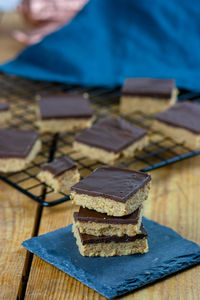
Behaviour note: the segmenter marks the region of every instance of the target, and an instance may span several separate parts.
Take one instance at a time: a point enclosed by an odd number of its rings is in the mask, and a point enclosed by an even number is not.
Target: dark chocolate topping
[[[41,169],[43,171],[48,171],[54,176],[52,177],[56,177],[60,175],[66,171],[68,170],[77,168],[77,166],[75,162],[68,157],[66,156],[64,156],[51,162],[43,165]]]
[[[134,142],[138,140],[147,134],[146,130],[132,125],[119,118],[106,118],[94,124],[91,128],[86,129],[76,136],[75,140],[82,143],[92,146],[100,148],[113,152],[117,153],[127,147]]]
[[[98,196],[111,199],[116,201],[125,203],[128,199],[140,189],[147,183],[151,180],[151,176],[146,173],[113,167],[107,166],[103,166],[96,169],[88,176],[72,187],[71,190],[77,192],[75,193],[90,195],[96,197]]]
[[[101,213],[98,212],[94,210],[90,210],[86,208],[80,207],[79,212],[75,212],[74,215],[74,217],[75,221],[86,222],[104,223],[109,224],[137,224],[140,218],[141,209],[141,205],[138,209],[131,214],[126,216],[120,217],[108,216],[107,214]]]
[[[175,83],[174,80],[170,79],[164,79],[144,78],[127,78],[122,89],[122,94],[124,94],[134,96],[148,97],[164,99],[168,99],[171,97],[172,91],[175,87]]]
[[[184,128],[196,134],[200,134],[200,104],[192,102],[187,101],[182,103],[178,103],[169,109],[156,115],[155,118],[159,121],[166,123],[172,126],[177,127]]]
[[[92,117],[92,111],[90,107],[89,101],[82,96],[80,95],[58,94],[56,95],[48,96],[41,99],[38,103],[40,110],[41,119],[57,119],[78,118],[88,118]]]
[[[9,109],[9,105],[7,103],[1,102],[0,103],[0,111],[8,111]]]
[[[148,238],[146,237],[148,236],[146,231],[144,228],[143,224],[142,224],[140,229],[141,233],[134,236],[130,236],[126,235],[122,236],[96,236],[85,234],[79,233],[81,240],[81,241],[83,245],[88,244],[107,243],[115,242],[116,243],[128,242],[132,242],[138,239]]]
[[[37,139],[39,138],[39,136],[36,132],[32,131],[23,130],[3,129],[1,130],[0,131],[0,157],[3,158],[16,158],[14,157],[20,158],[24,158],[28,155]]]

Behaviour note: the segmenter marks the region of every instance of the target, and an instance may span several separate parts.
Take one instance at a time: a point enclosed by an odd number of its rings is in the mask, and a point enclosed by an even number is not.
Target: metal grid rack
[[[0,74],[0,100],[8,101],[11,107],[12,115],[12,119],[9,125],[10,128],[31,129],[37,129],[35,125],[36,118],[37,96],[62,91],[70,91],[70,93],[82,93],[90,99],[97,120],[104,117],[111,116],[119,116],[118,108],[120,91],[119,88],[113,90],[96,88],[89,89],[78,87],[72,87],[61,84],[55,84],[43,82],[35,82],[13,76]],[[52,188],[40,182],[37,176],[42,164],[66,154],[76,161],[82,178],[86,176],[97,167],[101,166],[100,162],[90,160],[76,152],[72,148],[72,143],[74,138],[75,132],[71,133],[51,135],[50,133],[42,134],[41,138],[43,147],[41,152],[37,156],[35,160],[24,170],[19,172],[7,174],[0,173],[0,178],[4,181],[39,203],[43,206],[53,206],[69,200],[69,196],[61,193],[55,193]],[[149,145],[132,159],[119,159],[115,165],[117,166],[137,169],[143,171],[151,171],[193,156],[200,154],[200,150],[193,151],[187,147],[177,143],[158,132],[152,131],[150,126],[153,119],[153,115],[144,115],[140,112],[136,112],[122,117],[132,123],[147,129],[150,139]],[[199,101],[199,94],[182,90],[179,96],[179,101],[187,99]]]

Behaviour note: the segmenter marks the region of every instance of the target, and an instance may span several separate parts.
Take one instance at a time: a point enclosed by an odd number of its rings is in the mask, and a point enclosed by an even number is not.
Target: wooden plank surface
[[[36,228],[38,213],[38,205],[21,193],[1,181],[0,182],[0,258],[0,299],[11,300],[16,298],[21,295],[22,289],[22,284],[25,279],[29,255],[25,249],[20,244],[26,239],[32,237]],[[12,29],[21,28],[25,25],[18,14],[4,14],[0,21],[0,62],[11,59],[23,46],[16,41],[11,37]]]
[[[16,13],[1,13],[0,16],[0,46],[1,44],[0,51],[0,63],[10,60],[24,47],[21,43],[17,42],[12,36],[13,31],[17,29],[22,29],[27,26],[21,17]]]
[[[20,244],[26,239],[32,237],[35,229],[35,220],[37,220],[38,210],[37,212],[38,206],[25,196],[1,181],[0,182],[0,252],[0,299],[11,300],[16,298],[22,291],[22,281],[26,275],[27,259],[27,253]]]
[[[200,156],[152,172],[152,187],[150,200],[145,203],[144,215],[149,218],[174,229],[184,237],[196,242],[200,244],[200,205],[199,196],[200,192],[199,177]],[[36,256],[34,256],[33,263],[30,274],[25,299],[37,300],[45,298],[46,299],[104,299],[104,298],[81,283],[46,263]],[[200,268],[199,266],[169,278],[147,288],[142,289],[136,292],[122,298],[128,300],[132,299],[136,300],[145,299],[162,299],[166,300],[171,299],[176,300],[180,299],[189,300],[199,300],[200,288],[199,276]],[[70,201],[56,208],[44,208],[40,226],[39,234],[45,233],[72,223],[72,214],[75,208]]]
[[[150,200],[146,202],[145,210],[144,212],[145,216],[174,229],[184,237],[194,241],[200,244],[200,203],[199,198],[200,192],[199,175],[200,157],[196,157],[152,172],[153,184]],[[35,223],[34,219],[38,216],[37,205],[23,195],[0,181],[0,234],[1,238],[0,247],[1,256],[0,261],[1,270],[0,279],[0,299],[15,299],[20,289],[23,272],[27,267],[26,252],[20,245],[22,241],[32,236],[35,229]],[[58,300],[75,299],[103,299],[105,298],[74,279],[34,256],[27,287],[25,299],[54,299]],[[199,273],[200,267],[198,266],[131,294],[124,297],[121,299],[131,300],[148,299],[152,300],[162,299],[166,300],[170,299],[175,300],[199,300],[200,290]],[[13,29],[24,25],[20,18],[15,13],[14,15],[6,14],[1,22],[0,29],[0,62],[9,59],[19,51],[21,45],[16,42],[9,36]],[[39,232],[41,234],[67,225],[72,222],[72,214],[75,208],[70,201],[57,207],[45,208],[43,210]]]

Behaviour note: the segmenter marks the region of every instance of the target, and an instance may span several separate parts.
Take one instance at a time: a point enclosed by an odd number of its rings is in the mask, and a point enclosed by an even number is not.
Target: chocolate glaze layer
[[[172,79],[164,79],[144,78],[127,78],[124,83],[124,85],[122,89],[122,94],[127,95],[136,96],[158,98],[162,99],[166,99],[166,100],[170,98],[172,94],[172,91],[175,87],[175,81]]]
[[[105,118],[95,124],[91,127],[83,131],[75,137],[75,140],[81,143],[99,148],[104,149],[111,152],[117,153],[127,147],[133,143],[146,135],[147,133],[145,129],[134,126],[125,121],[120,118]]]
[[[126,242],[124,243],[132,242],[138,239],[143,239],[148,237],[146,230],[144,228],[143,224],[142,224],[140,229],[141,233],[134,236],[130,236],[126,235],[119,237],[121,236],[96,236],[85,234],[79,233],[81,240],[81,241],[83,245],[88,244],[107,243],[116,242],[114,243],[119,243]]]
[[[94,210],[90,210],[86,208],[80,207],[79,212],[75,212],[74,214],[74,218],[76,222],[77,221],[89,223],[93,222],[96,223],[117,224],[137,224],[140,218],[141,210],[141,205],[138,209],[131,214],[126,216],[120,217],[108,216],[107,214],[101,213],[98,212]]]
[[[44,164],[41,168],[41,171],[48,171],[54,176],[52,177],[56,177],[60,175],[66,171],[69,170],[74,169],[78,168],[77,167],[76,163],[67,156],[64,156],[60,158],[53,161],[49,163]]]
[[[177,127],[184,128],[188,130],[193,132],[195,134],[200,134],[200,104],[192,102],[186,101],[182,103],[178,103],[169,109],[156,115],[155,117],[157,121],[163,122],[172,126]]]
[[[112,200],[125,203],[134,194],[146,184],[151,180],[151,176],[146,173],[119,168],[107,166],[103,166],[96,169],[88,176],[72,187],[71,190],[79,194],[84,194],[96,197],[100,196],[100,197],[112,199]]]
[[[0,103],[0,111],[8,111],[9,109],[9,105],[7,103],[1,102]]]
[[[88,100],[84,98],[83,97],[82,95],[66,94],[58,94],[56,95],[51,95],[41,98],[41,100],[37,102],[39,106],[41,119],[45,120],[52,119],[58,119],[79,118],[91,118],[92,116],[92,111]]]
[[[33,131],[21,130],[5,129],[1,129],[3,130],[0,130],[0,158],[25,158],[29,153],[31,151],[34,144],[39,137],[39,135],[35,132]]]

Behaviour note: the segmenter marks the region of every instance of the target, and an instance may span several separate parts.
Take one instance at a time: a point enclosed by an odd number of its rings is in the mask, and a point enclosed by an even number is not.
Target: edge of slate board
[[[167,227],[150,220],[143,218],[143,223],[149,234],[151,237],[151,227],[157,230],[163,230],[172,236],[176,237],[177,241],[182,241],[187,247],[187,254],[185,255],[178,256],[170,261],[168,265],[167,261],[162,266],[159,266],[159,273],[158,270],[158,265],[152,261],[155,265],[145,272],[137,275],[137,278],[121,280],[122,284],[116,284],[109,287],[102,283],[94,284],[95,280],[95,276],[73,264],[73,263],[69,257],[68,260],[62,260],[62,265],[55,256],[56,250],[49,255],[45,248],[42,248],[38,243],[38,239],[43,239],[47,238],[48,244],[50,248],[52,242],[52,250],[55,246],[55,243],[52,239],[48,241],[48,235],[56,236],[60,234],[66,235],[67,233],[72,235],[72,244],[76,242],[71,231],[72,225],[32,238],[23,242],[22,246],[42,259],[66,273],[109,299],[129,293],[135,290],[150,284],[157,280],[161,279],[197,264],[200,263],[200,247],[195,243],[185,239],[173,230]],[[95,263],[98,260],[119,260],[123,257],[118,256],[109,258],[83,257],[78,253],[78,259],[85,260],[94,260]],[[67,245],[66,251],[73,251],[73,245]],[[134,255],[135,258],[148,255],[148,253],[143,255]],[[128,260],[129,256],[122,256]],[[191,246],[191,254],[189,251],[189,246]],[[150,252],[151,250],[151,240],[150,243]],[[176,262],[177,257],[179,262]],[[78,252],[78,247],[76,245],[77,250]]]

